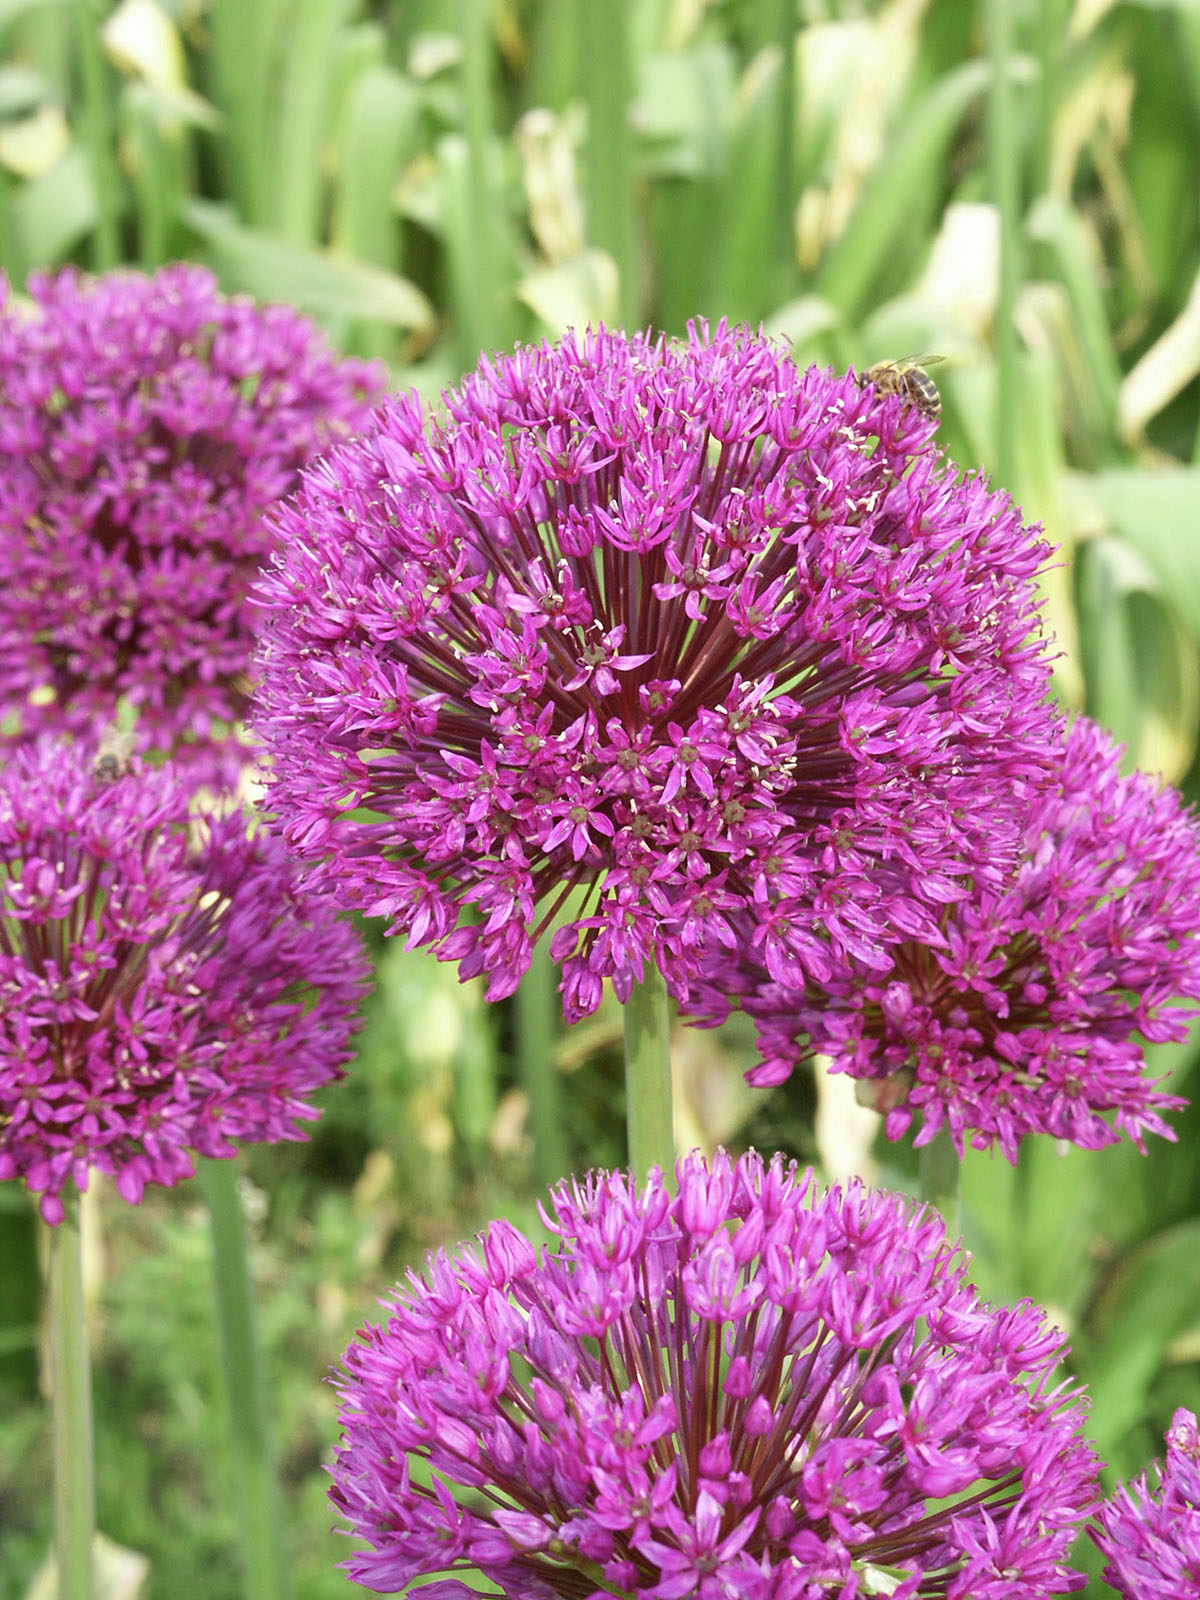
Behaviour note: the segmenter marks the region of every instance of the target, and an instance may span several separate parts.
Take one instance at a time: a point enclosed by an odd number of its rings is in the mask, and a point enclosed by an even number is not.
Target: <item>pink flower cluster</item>
[[[373,431],[314,464],[277,517],[280,552],[259,596],[268,611],[258,725],[275,759],[271,800],[286,838],[343,897],[508,995],[540,936],[550,935],[569,1018],[589,1012],[608,978],[622,1000],[653,961],[686,1017],[712,1023],[742,1005],[757,1021],[762,1059],[750,1079],[775,1084],[816,1049],[863,1081],[895,1137],[920,1113],[924,1141],[945,1122],[957,1145],[997,1143],[1011,1157],[1024,1134],[1042,1130],[1086,1146],[1167,1131],[1159,1113],[1179,1103],[1146,1080],[1143,1041],[1179,1038],[1200,988],[1200,832],[1173,792],[1117,774],[1119,751],[1085,721],[1066,733],[1050,707],[1033,580],[1044,549],[1006,499],[950,471],[919,412],[853,378],[796,370],[783,350],[725,326],[678,343],[598,332],[486,362],[434,411],[400,398],[382,408]]]
[[[238,758],[226,741],[246,707],[257,618],[247,603],[248,586],[274,539],[262,520],[266,507],[293,488],[299,468],[317,452],[365,425],[382,390],[381,369],[338,358],[311,324],[290,308],[223,298],[206,270],[177,264],[149,277],[125,271],[89,281],[70,271],[30,280],[31,307],[12,299],[0,282],[0,723],[15,724],[19,740],[52,731],[95,736],[123,700],[137,709],[140,746],[175,752],[212,776],[231,777]]]
[[[677,342],[599,331],[487,362],[429,412],[414,397],[387,402],[370,433],[315,462],[275,520],[279,553],[258,594],[268,611],[257,727],[274,757],[272,803],[285,836],[352,903],[488,981],[492,999],[511,994],[550,925],[569,1017],[590,1012],[609,978],[623,998],[653,960],[680,1001],[692,980],[751,948],[775,981],[796,989],[852,957],[879,968],[902,939],[935,937],[943,906],[963,893],[964,861],[982,883],[998,882],[1018,842],[1013,787],[1040,769],[1052,724],[1034,581],[1044,550],[1007,498],[953,472],[931,445],[928,421],[849,376],[797,370],[784,348],[724,325]]]
[[[63,1217],[60,1193],[69,1182],[85,1190],[91,1169],[109,1174],[126,1200],[139,1201],[146,1183],[172,1185],[193,1172],[192,1155],[232,1156],[232,1140],[273,1141],[300,1137],[297,1124],[318,1114],[307,1100],[313,1090],[341,1075],[366,971],[353,931],[336,920],[332,904],[304,887],[279,844],[260,832],[249,835],[242,815],[191,817],[188,786],[168,768],[110,773],[78,744],[64,747],[43,742],[12,754],[0,775],[0,1178],[20,1178],[41,1198],[42,1215],[52,1224]]]
[[[640,1189],[619,1173],[598,1173],[555,1189],[545,1221],[560,1242],[540,1253],[509,1223],[493,1223],[478,1246],[435,1256],[389,1306],[385,1325],[365,1328],[347,1353],[332,1499],[367,1548],[346,1563],[352,1576],[374,1590],[460,1600],[476,1592],[452,1577],[412,1589],[422,1577],[478,1568],[496,1594],[516,1600],[604,1600],[613,1593],[665,1600],[848,1600],[887,1593],[895,1600],[1036,1600],[1082,1586],[1062,1560],[1096,1498],[1094,1459],[1081,1434],[1081,1398],[1051,1376],[1064,1348],[1030,1304],[999,1310],[978,1300],[937,1216],[858,1186],[825,1192],[783,1161],[717,1156],[710,1167],[696,1155],[679,1162],[675,1194],[655,1175]]]
[[[1146,1132],[1174,1137],[1158,1113],[1184,1104],[1147,1078],[1143,1042],[1183,1041],[1200,995],[1200,828],[1176,791],[1141,774],[1120,774],[1121,748],[1083,717],[1056,743],[1054,775],[1031,789],[1021,854],[1012,874],[997,890],[984,887],[942,909],[936,940],[912,939],[891,947],[887,967],[876,969],[852,957],[802,994],[789,992],[762,973],[742,1002],[759,1023],[760,1065],[748,1075],[753,1083],[775,1084],[814,1049],[828,1056],[835,1068],[863,1080],[864,1097],[886,1111],[888,1136],[897,1137],[922,1113],[921,1144],[945,1124],[958,1148],[996,1144],[1014,1161],[1022,1136],[1042,1131],[1085,1148],[1099,1148],[1127,1134],[1141,1147]]]

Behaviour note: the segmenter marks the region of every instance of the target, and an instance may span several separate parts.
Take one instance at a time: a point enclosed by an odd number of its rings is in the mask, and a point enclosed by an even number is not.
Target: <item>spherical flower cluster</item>
[[[588,1013],[609,977],[623,999],[653,957],[678,999],[707,955],[752,943],[776,980],[798,986],[840,952],[878,963],[887,944],[931,930],[969,852],[1005,860],[1017,826],[1006,810],[1014,781],[1040,763],[1049,715],[1033,578],[1044,552],[1009,501],[975,477],[957,478],[932,445],[929,421],[853,377],[796,369],[784,349],[725,326],[693,329],[685,343],[598,331],[488,362],[430,413],[413,396],[387,403],[371,433],[314,464],[276,520],[280,554],[260,590],[272,617],[265,631],[258,728],[275,757],[272,803],[288,840],[325,868],[347,899],[488,981],[492,999],[512,991],[551,922],[569,1016]]]
[[[937,941],[910,940],[891,948],[885,971],[851,960],[797,998],[770,982],[767,975],[743,1003],[760,1023],[761,1064],[748,1076],[757,1083],[779,1082],[802,1056],[815,1049],[864,1082],[865,1097],[887,1113],[888,1136],[897,1137],[922,1113],[921,1144],[945,1124],[957,1148],[997,1144],[1013,1160],[1022,1136],[1040,1131],[1087,1148],[1099,1148],[1128,1134],[1140,1147],[1146,1132],[1175,1137],[1158,1113],[1184,1103],[1160,1090],[1147,1075],[1142,1042],[1182,1041],[1200,1000],[1200,824],[1176,791],[1142,774],[1120,775],[1121,749],[1099,728],[1081,717],[1063,735],[1055,755],[1056,777],[1031,790],[1022,859],[1010,882],[999,892],[982,889],[943,908]]]
[[[718,1154],[710,1168],[697,1154],[680,1161],[674,1195],[655,1172],[640,1190],[623,1175],[600,1173],[556,1188],[546,1222],[561,1242],[541,1254],[509,1223],[493,1223],[479,1247],[435,1255],[390,1304],[386,1325],[363,1330],[347,1352],[332,1499],[368,1548],[345,1563],[353,1577],[374,1590],[461,1600],[475,1592],[451,1577],[409,1590],[423,1576],[478,1568],[496,1594],[518,1600],[602,1600],[613,1594],[669,1600],[849,1600],[888,1593],[895,1600],[1006,1600],[1066,1593],[1084,1581],[1062,1565],[1077,1524],[1095,1504],[1095,1461],[1080,1434],[1081,1399],[1051,1378],[1063,1345],[1031,1304],[995,1309],[977,1298],[937,1216],[861,1186],[823,1192],[792,1166]]]
[[[1100,1511],[1093,1537],[1109,1561],[1102,1576],[1126,1600],[1183,1600],[1200,1595],[1200,1436],[1195,1415],[1179,1408],[1166,1435],[1166,1460],[1155,1468],[1156,1489],[1151,1489],[1146,1474],[1122,1487]]]
[[[281,846],[260,832],[250,837],[241,815],[189,819],[187,786],[168,769],[111,773],[109,757],[93,764],[81,746],[44,743],[13,753],[0,777],[0,1178],[23,1178],[51,1224],[62,1219],[61,1191],[69,1182],[86,1189],[90,1168],[110,1174],[123,1198],[136,1203],[148,1182],[171,1185],[193,1172],[189,1150],[208,1157],[233,1155],[231,1140],[273,1141],[302,1137],[296,1124],[317,1114],[305,1097],[341,1073],[366,970],[354,935],[324,900],[301,886]]]
[[[0,719],[25,740],[53,730],[96,735],[123,699],[138,708],[140,744],[208,763],[245,708],[250,657],[259,619],[246,600],[251,580],[273,541],[261,518],[268,504],[293,489],[299,467],[325,446],[365,425],[383,388],[380,370],[337,358],[314,327],[290,308],[221,297],[210,274],[193,266],[172,266],[151,277],[125,272],[89,281],[70,271],[29,280],[30,308],[12,300],[0,281]],[[226,745],[216,773],[228,777],[237,769],[233,750]]]

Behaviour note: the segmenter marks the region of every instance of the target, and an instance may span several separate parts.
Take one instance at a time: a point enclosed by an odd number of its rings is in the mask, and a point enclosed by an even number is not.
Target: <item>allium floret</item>
[[[608,977],[623,999],[652,957],[678,1000],[708,954],[752,942],[776,980],[798,985],[843,953],[879,963],[888,944],[933,926],[944,900],[957,894],[966,846],[1005,861],[1016,832],[1003,795],[1044,758],[1047,671],[1033,580],[1045,551],[1009,501],[976,477],[958,478],[933,445],[928,420],[849,375],[797,370],[784,348],[724,324],[678,342],[599,330],[488,361],[429,412],[414,396],[386,403],[372,432],[313,465],[277,519],[280,555],[260,588],[268,611],[257,727],[274,755],[273,805],[288,840],[325,869],[352,903],[488,981],[492,999],[512,991],[551,924],[570,1017],[592,1010]]]
[[[1083,1585],[1062,1563],[1077,1526],[1095,1504],[1095,1460],[1081,1436],[1080,1394],[1052,1377],[1064,1346],[1032,1304],[1000,1309],[980,1301],[938,1217],[894,1195],[853,1186],[825,1191],[792,1165],[718,1153],[711,1165],[695,1154],[679,1162],[675,1194],[655,1171],[640,1189],[621,1173],[599,1173],[555,1188],[545,1221],[559,1242],[540,1252],[508,1222],[495,1222],[477,1244],[434,1255],[389,1304],[386,1323],[362,1330],[347,1353],[332,1500],[367,1547],[345,1563],[354,1579],[379,1592],[462,1596],[457,1579],[409,1589],[423,1577],[479,1569],[494,1596],[599,1600],[614,1594],[669,1600],[845,1600],[881,1594],[949,1600],[1035,1600]]]
[[[864,1080],[863,1097],[886,1112],[888,1136],[898,1137],[921,1112],[920,1144],[945,1124],[957,1148],[997,1144],[1012,1159],[1022,1136],[1039,1131],[1093,1149],[1127,1136],[1141,1147],[1145,1133],[1175,1137],[1159,1113],[1185,1103],[1161,1090],[1147,1073],[1144,1042],[1182,1041],[1200,1000],[1200,825],[1174,789],[1141,773],[1120,774],[1121,749],[1098,726],[1080,717],[1057,743],[1054,779],[1031,789],[1021,862],[1001,892],[984,889],[943,909],[937,943],[914,939],[892,947],[886,970],[847,960],[799,998],[766,981],[743,1002],[760,1023],[761,1063],[748,1076],[756,1083],[778,1082],[813,1048],[829,1056],[834,1067]]]
[[[90,734],[113,719],[121,699],[138,709],[140,744],[208,763],[246,708],[250,657],[260,617],[246,602],[250,583],[273,541],[261,518],[268,505],[294,488],[298,467],[328,445],[365,425],[382,390],[382,369],[338,358],[312,324],[288,307],[222,297],[209,272],[179,264],[149,277],[125,271],[88,281],[72,271],[29,279],[30,305],[12,300],[0,281],[0,722],[16,723],[20,740],[50,731]],[[218,776],[236,770],[234,749],[223,744]]]
[[[169,769],[109,772],[79,745],[42,743],[13,753],[0,776],[0,1178],[19,1178],[37,1195],[47,1222],[62,1220],[61,1190],[70,1182],[85,1190],[91,1169],[109,1174],[125,1199],[137,1203],[147,1182],[171,1186],[194,1171],[192,1156],[230,1157],[235,1139],[264,1142],[301,1138],[300,1123],[318,1115],[307,1097],[341,1074],[367,969],[355,936],[324,899],[303,886],[282,846],[260,830],[251,836],[242,814],[189,817],[189,786]]]
[[[1200,1436],[1195,1415],[1182,1407],[1175,1412],[1165,1440],[1165,1462],[1120,1488],[1102,1508],[1091,1536],[1108,1559],[1103,1578],[1126,1600],[1183,1600],[1200,1595]]]

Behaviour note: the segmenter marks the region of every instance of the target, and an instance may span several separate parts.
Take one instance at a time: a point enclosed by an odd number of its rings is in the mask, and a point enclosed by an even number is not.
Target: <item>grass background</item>
[[[692,316],[743,318],[791,339],[797,359],[845,367],[915,352],[941,356],[942,444],[957,463],[993,470],[1062,551],[1046,585],[1047,620],[1062,642],[1058,692],[1114,729],[1137,761],[1197,794],[1200,702],[1200,7],[1195,0],[889,0],[378,0],[0,0],[0,262],[11,281],[66,260],[99,269],[186,257],[211,263],[227,290],[292,301],[320,320],[344,349],[385,358],[396,382],[436,394],[479,354],[598,319],[680,332]],[[535,1228],[534,1195],[547,1173],[622,1156],[620,1019],[608,1009],[570,1033],[550,1029],[544,970],[512,1004],[486,1009],[473,986],[368,932],[379,975],[357,1061],[308,1146],[248,1152],[242,1164],[299,1600],[349,1595],[323,1494],[336,1405],[324,1376],[352,1330],[407,1261],[501,1213]],[[1121,1476],[1147,1464],[1176,1404],[1200,1410],[1200,1109],[1177,1117],[1178,1145],[1086,1155],[1032,1140],[1015,1172],[1000,1160],[968,1159],[964,1221],[979,1283],[994,1297],[1036,1297],[1069,1329],[1101,1452]],[[206,1211],[188,1184],[132,1210],[101,1190],[90,1212],[101,1527],[150,1557],[149,1600],[233,1600],[238,1582],[211,1309]],[[37,1268],[25,1196],[0,1185],[0,1595],[24,1595],[49,1541],[50,1438],[36,1379]],[[751,1041],[736,1027],[676,1036],[684,1141],[752,1143],[820,1160],[811,1082],[756,1095],[739,1084]],[[1187,1093],[1193,1050],[1156,1050],[1154,1064]],[[891,1146],[874,1152],[883,1182],[911,1183],[909,1153]]]

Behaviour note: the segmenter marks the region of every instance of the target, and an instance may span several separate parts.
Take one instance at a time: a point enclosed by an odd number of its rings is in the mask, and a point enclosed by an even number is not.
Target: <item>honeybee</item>
[[[870,366],[860,377],[860,385],[873,384],[880,398],[897,395],[906,403],[912,406],[925,418],[936,425],[941,416],[941,399],[935,384],[918,357],[910,356],[897,361],[881,361]],[[929,365],[939,361],[941,357],[926,358]]]
[[[93,770],[96,780],[104,784],[115,782],[131,772],[135,740],[132,731],[121,731],[111,724],[102,731]]]

